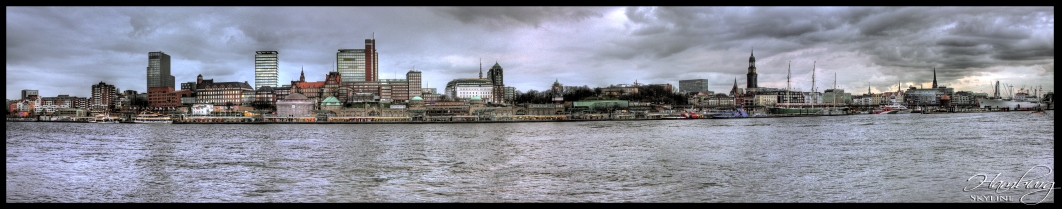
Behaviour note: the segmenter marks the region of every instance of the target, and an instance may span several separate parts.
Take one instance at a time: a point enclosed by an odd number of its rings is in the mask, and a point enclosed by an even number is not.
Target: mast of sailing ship
[[[789,67],[787,70],[787,79],[786,98],[785,96],[786,104],[786,108],[787,110],[790,102],[789,92],[790,94],[790,86],[791,68],[791,60],[789,63]]]
[[[812,108],[813,110],[815,105],[814,105],[817,101],[818,100],[814,98],[816,93],[815,88],[815,61],[813,61],[813,69],[812,84],[811,93],[809,96],[809,97],[812,101],[811,102]]]

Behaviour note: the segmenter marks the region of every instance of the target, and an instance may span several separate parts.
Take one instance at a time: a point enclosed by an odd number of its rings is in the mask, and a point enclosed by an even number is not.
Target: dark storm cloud
[[[589,18],[602,16],[601,14],[593,9],[577,7],[449,7],[447,8],[432,8],[433,11],[456,19],[463,23],[470,24],[482,24],[494,27],[504,27],[523,26],[540,27],[543,23],[553,21],[578,21]]]
[[[1053,25],[1053,9],[1042,7],[973,8],[967,7],[881,7],[867,8],[834,7],[818,8],[798,7],[742,8],[657,7],[653,8],[626,8],[625,13],[629,20],[627,32],[630,37],[614,38],[610,46],[599,48],[593,60],[602,61],[644,58],[659,59],[692,49],[736,52],[755,47],[762,69],[775,69],[784,67],[782,63],[767,63],[763,58],[787,54],[814,47],[827,47],[831,51],[852,51],[866,56],[881,74],[893,74],[894,69],[915,72],[898,75],[912,80],[931,75],[930,68],[937,67],[945,79],[957,79],[1000,70],[992,67],[1004,64],[1020,66],[1039,65],[1053,62],[1053,30],[1046,27]],[[732,62],[712,64],[724,67],[722,71],[742,76],[744,70],[743,61],[748,55],[733,53]],[[653,78],[665,78],[691,71],[686,68],[664,68],[653,70]],[[889,84],[884,82],[875,84],[882,87]],[[761,79],[770,75],[761,74]]]
[[[813,61],[821,78],[839,71],[839,85],[862,89],[869,85],[877,90],[896,89],[896,82],[930,82],[934,67],[941,83],[978,83],[972,79],[1029,74],[1042,78],[1053,78],[1053,7],[642,7],[620,8],[582,7],[7,7],[7,51],[8,95],[21,89],[40,89],[45,96],[59,91],[87,97],[88,86],[103,81],[123,89],[145,90],[146,52],[163,51],[171,55],[177,83],[192,81],[198,73],[217,81],[253,81],[253,53],[259,50],[274,50],[280,53],[280,84],[296,79],[303,67],[309,80],[321,80],[332,67],[336,49],[360,49],[375,33],[382,79],[403,74],[414,67],[423,72],[426,83],[441,90],[450,79],[478,77],[480,58],[486,71],[496,62],[506,69],[506,83],[522,90],[545,90],[557,78],[565,85],[605,86],[622,83],[672,83],[685,79],[711,78],[712,90],[728,91],[735,76],[743,88],[750,50],[755,48],[761,86],[783,86],[788,62],[793,61],[794,82],[808,82]],[[58,88],[49,83],[70,83]],[[15,77],[10,75],[40,75]]]

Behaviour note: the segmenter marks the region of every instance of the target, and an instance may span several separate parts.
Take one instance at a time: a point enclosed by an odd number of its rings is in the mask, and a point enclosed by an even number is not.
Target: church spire
[[[933,68],[933,79],[932,88],[936,89],[938,87],[937,83],[936,74],[935,68]]]
[[[301,82],[305,82],[304,67],[302,67],[302,69],[300,73],[300,77],[299,81]]]

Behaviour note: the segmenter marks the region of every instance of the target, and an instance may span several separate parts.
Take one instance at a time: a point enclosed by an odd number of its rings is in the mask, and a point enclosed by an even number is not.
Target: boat
[[[106,117],[101,120],[100,120],[95,123],[104,124],[118,124],[119,122],[116,118]]]
[[[739,108],[734,111],[728,112],[724,112],[718,113],[711,115],[710,119],[723,119],[742,118],[746,118],[749,116],[748,115],[744,110]]]
[[[874,111],[873,114],[907,114],[912,113],[912,110],[903,105],[896,103],[892,103],[894,104],[887,105],[883,105]]]
[[[1037,102],[1018,101],[1001,99],[1002,98],[980,98],[977,100],[980,108],[991,108],[995,109],[1006,108],[1012,110],[1031,110],[1044,105]]]
[[[1005,99],[1001,96],[1000,85],[999,81],[996,81],[993,97],[989,98],[981,98],[977,99],[978,105],[981,108],[999,109],[1018,110],[1034,110],[1046,107],[1047,105],[1042,104],[1041,100],[1037,99],[1035,94],[1030,96],[1029,93],[1024,91],[1024,88],[1016,93],[1010,99]],[[1009,94],[1011,90],[1007,90]]]
[[[911,113],[922,113],[923,111],[921,106],[920,106],[916,107],[917,108],[911,110]]]
[[[91,123],[111,124],[115,124],[120,122],[115,118],[111,117],[103,114],[98,114],[96,117],[89,121]]]
[[[172,122],[171,118],[167,116],[163,116],[153,112],[148,112],[146,111],[142,113],[137,115],[136,120],[135,118],[134,123],[147,123],[160,124],[158,123],[165,124],[172,123]]]

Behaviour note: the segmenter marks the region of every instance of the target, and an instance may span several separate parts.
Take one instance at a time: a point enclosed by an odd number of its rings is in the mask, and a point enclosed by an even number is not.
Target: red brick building
[[[148,87],[148,105],[151,107],[162,107],[167,108],[174,107],[178,107],[182,106],[181,97],[191,97],[191,91],[189,90],[174,91],[173,87],[164,86],[166,87]]]

